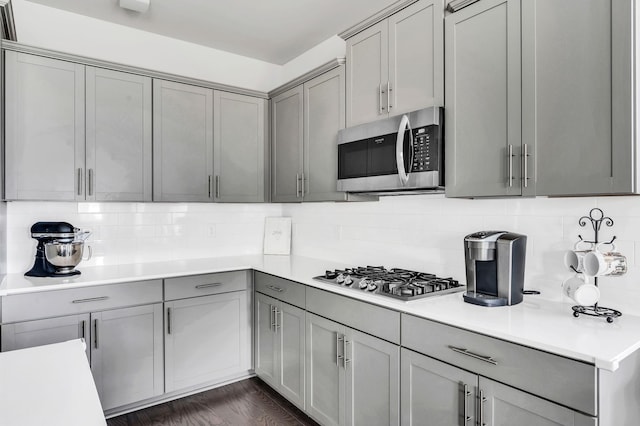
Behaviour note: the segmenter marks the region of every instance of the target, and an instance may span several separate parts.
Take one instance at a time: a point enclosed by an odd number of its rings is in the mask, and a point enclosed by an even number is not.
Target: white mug
[[[591,252],[591,250],[570,250],[565,253],[564,260],[565,265],[567,268],[572,269],[577,272],[583,272],[584,268],[584,259],[585,255]]]
[[[597,245],[596,250],[593,251],[586,254],[583,259],[583,270],[586,275],[595,277],[596,276],[617,276],[625,274],[627,271],[627,261],[625,256],[620,253],[615,251],[615,245],[611,243],[611,251],[606,252],[602,252],[599,250],[603,243]]]
[[[562,286],[563,294],[567,296],[582,306],[591,306],[596,304],[600,297],[600,292],[597,286],[588,283],[588,281],[586,277],[580,274],[576,274],[563,282]]]

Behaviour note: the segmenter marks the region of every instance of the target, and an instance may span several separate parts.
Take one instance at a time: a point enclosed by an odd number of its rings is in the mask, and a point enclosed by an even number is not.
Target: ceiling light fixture
[[[119,0],[119,5],[121,8],[141,13],[145,13],[148,9],[150,4],[150,0]]]

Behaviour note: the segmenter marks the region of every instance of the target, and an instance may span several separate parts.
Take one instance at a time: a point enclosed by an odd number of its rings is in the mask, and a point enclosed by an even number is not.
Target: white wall
[[[37,242],[30,237],[30,226],[39,221],[66,221],[79,228],[93,231],[87,243],[93,247],[93,258],[89,261],[83,261],[79,269],[88,266],[171,260],[262,253],[265,216],[281,216],[281,206],[277,204],[217,204],[195,203],[86,203],[63,202],[8,202],[7,207],[7,221],[8,273],[23,273],[32,267]]]
[[[293,253],[300,255],[325,258],[357,265],[382,265],[408,268],[456,278],[465,282],[463,239],[466,234],[481,230],[505,230],[526,234],[528,238],[525,288],[542,290],[542,297],[561,300],[560,284],[571,275],[563,265],[564,252],[572,247],[579,233],[586,238],[592,237],[592,229],[579,227],[578,219],[595,207],[599,207],[616,222],[611,229],[603,225],[601,239],[617,236],[616,246],[628,259],[629,273],[622,277],[600,279],[603,304],[630,313],[640,313],[640,197],[557,198],[474,200],[447,199],[440,195],[416,195],[412,196],[382,197],[379,202],[353,203],[318,203],[297,205],[289,204],[283,206],[283,215],[293,217]],[[333,269],[329,262],[326,269]]]
[[[12,0],[17,32],[20,43],[169,73],[250,89],[267,92],[345,53],[345,42],[336,35],[282,66],[194,44],[76,14],[24,0]]]

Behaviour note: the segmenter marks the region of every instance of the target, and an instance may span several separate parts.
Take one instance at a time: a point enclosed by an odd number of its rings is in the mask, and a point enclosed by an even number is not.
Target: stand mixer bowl
[[[44,244],[46,260],[56,267],[56,273],[62,274],[66,274],[70,272],[83,260],[84,242],[80,241],[64,242],[52,241]]]

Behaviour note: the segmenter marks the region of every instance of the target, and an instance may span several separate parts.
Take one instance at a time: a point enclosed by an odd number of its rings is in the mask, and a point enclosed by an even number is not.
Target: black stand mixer
[[[39,277],[59,277],[79,275],[81,272],[73,268],[82,260],[84,242],[84,238],[88,237],[88,233],[81,233],[79,229],[66,222],[37,222],[31,228],[31,236],[38,241],[35,258],[35,262],[31,270],[25,273],[25,276]]]

